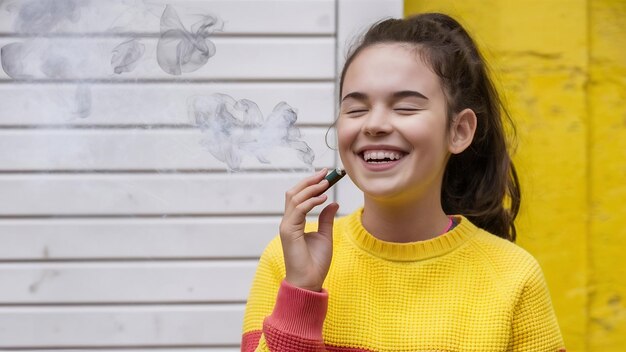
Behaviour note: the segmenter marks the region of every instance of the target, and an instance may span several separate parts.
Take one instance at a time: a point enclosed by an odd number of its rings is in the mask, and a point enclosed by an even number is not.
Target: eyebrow
[[[422,99],[429,100],[426,96],[419,92],[410,90],[406,90],[402,91],[394,92],[392,95],[393,98],[398,99],[410,97],[414,97]],[[351,92],[343,97],[341,101],[351,98],[357,100],[367,100],[368,96],[366,94],[359,92]]]
[[[341,101],[343,102],[344,101],[349,98],[351,98],[357,100],[367,100],[367,95],[363,93],[359,92],[351,92],[343,97]]]
[[[406,90],[404,91],[395,92],[392,96],[397,99],[402,98],[411,97],[415,97],[427,100],[429,100],[426,96],[419,92],[415,91]]]

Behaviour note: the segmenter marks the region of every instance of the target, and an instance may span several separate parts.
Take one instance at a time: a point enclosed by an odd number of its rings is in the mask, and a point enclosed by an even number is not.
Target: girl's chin
[[[357,183],[357,187],[363,192],[366,198],[369,198],[383,200],[391,200],[399,197],[403,193],[401,187],[394,186],[389,180],[362,180]]]

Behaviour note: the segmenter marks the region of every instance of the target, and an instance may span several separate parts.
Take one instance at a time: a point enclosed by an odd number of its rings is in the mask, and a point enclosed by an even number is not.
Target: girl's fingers
[[[315,197],[322,195],[325,190],[329,187],[329,182],[324,179],[318,183],[307,187],[295,195],[291,199],[292,203],[296,205],[301,203],[305,201],[310,198]]]
[[[299,182],[287,192],[288,196],[290,193],[292,196],[298,193],[307,187],[318,183],[324,178],[327,173],[327,169],[323,167],[323,169],[314,174],[303,179]]]
[[[324,203],[329,197],[322,193],[329,187],[329,183],[324,178],[327,173],[326,169],[322,169],[321,171],[311,176],[304,179],[286,193],[285,207],[285,211],[283,219],[281,223],[281,228],[285,230],[280,232],[293,234],[304,231],[304,224],[306,219],[306,215],[315,207]]]
[[[303,233],[306,216],[314,207],[323,204],[327,199],[327,195],[321,195],[319,196],[310,198],[294,207],[290,212],[285,213],[280,226],[280,231],[281,235],[300,235]]]
[[[324,179],[326,172],[324,168],[323,170],[316,174],[303,180],[297,185],[288,191],[286,192],[285,201],[285,212],[291,211],[294,207],[312,197],[320,195],[328,188],[328,181]]]
[[[324,203],[327,199],[327,195],[321,195],[319,196],[310,198],[295,206],[293,212],[298,218],[302,218],[306,216],[314,207]]]
[[[336,203],[331,203],[324,208],[320,214],[318,218],[318,233],[322,235],[327,237],[332,238],[334,220],[338,210],[340,206]]]

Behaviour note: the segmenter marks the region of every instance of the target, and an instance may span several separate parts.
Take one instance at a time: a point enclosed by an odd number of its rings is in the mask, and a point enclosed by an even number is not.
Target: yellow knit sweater
[[[565,350],[548,291],[540,268],[533,257],[516,245],[479,229],[461,215],[457,217],[458,225],[452,231],[431,240],[411,243],[394,243],[377,240],[362,227],[360,210],[350,215],[336,220],[334,228],[334,252],[330,270],[321,293],[300,289],[283,282],[285,271],[280,238],[273,239],[262,255],[249,297],[244,319],[242,351],[545,351],[556,352]],[[306,231],[312,231],[317,225],[311,224]]]

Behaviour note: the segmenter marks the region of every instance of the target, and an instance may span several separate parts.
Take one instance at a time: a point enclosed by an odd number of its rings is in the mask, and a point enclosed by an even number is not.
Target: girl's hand
[[[280,226],[280,234],[283,250],[286,269],[286,281],[294,286],[314,291],[321,291],[322,285],[328,272],[332,257],[332,235],[334,218],[339,207],[338,203],[332,203],[326,206],[319,215],[319,224],[317,232],[304,233],[304,229],[306,221],[306,216],[314,207],[324,203],[327,199],[327,195],[321,194],[330,186],[324,178],[328,170],[324,169],[313,175],[304,179],[286,193],[285,210]]]

